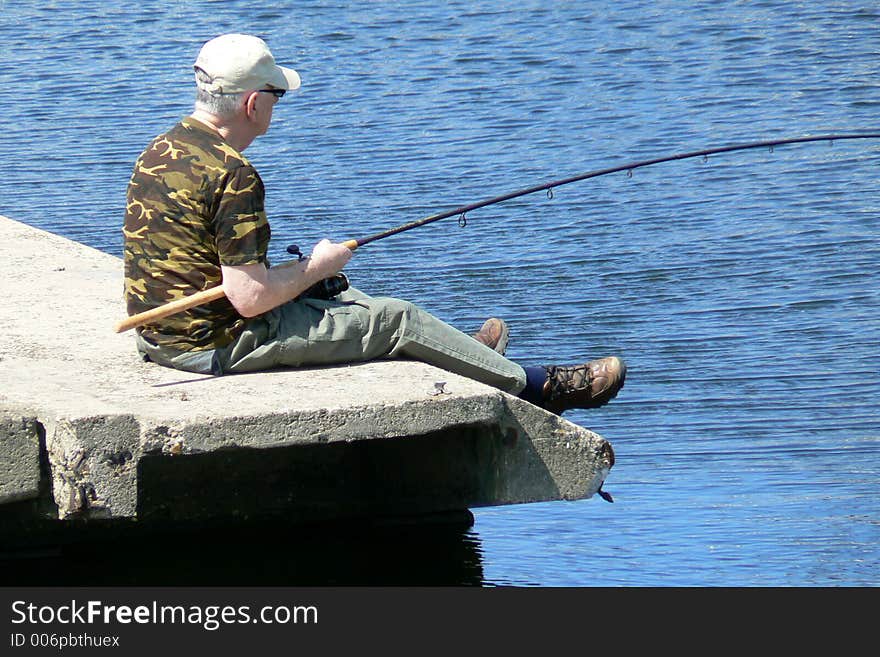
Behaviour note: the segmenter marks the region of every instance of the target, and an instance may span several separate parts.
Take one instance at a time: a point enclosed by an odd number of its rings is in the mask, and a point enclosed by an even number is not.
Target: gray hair
[[[196,91],[195,108],[222,118],[231,118],[238,111],[244,100],[245,93],[221,94],[212,93],[206,90],[202,85],[210,86],[213,80],[206,72],[199,68],[195,68],[195,72],[197,87]]]

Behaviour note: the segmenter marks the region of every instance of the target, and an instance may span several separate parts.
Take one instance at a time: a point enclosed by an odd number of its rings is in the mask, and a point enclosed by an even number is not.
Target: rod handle
[[[221,285],[188,296],[147,311],[133,315],[117,323],[114,328],[116,333],[120,333],[144,324],[149,323],[203,304],[217,300],[225,296],[225,291]]]

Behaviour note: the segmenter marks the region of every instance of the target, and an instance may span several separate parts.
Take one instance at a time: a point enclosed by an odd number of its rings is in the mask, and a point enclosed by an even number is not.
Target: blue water
[[[475,522],[452,550],[481,585],[561,586],[623,585],[876,586],[880,581],[880,217],[880,140],[786,146],[670,163],[586,181],[471,212],[465,229],[452,218],[362,248],[346,271],[359,289],[411,299],[467,331],[493,313],[505,317],[513,331],[508,356],[523,363],[576,362],[614,352],[631,366],[625,389],[610,406],[566,415],[611,440],[618,459],[605,486],[616,502],[595,499],[474,510]],[[246,151],[267,183],[273,259],[284,260],[286,244],[358,237],[522,187],[626,162],[732,143],[880,128],[878,66],[880,10],[871,3],[610,1],[594,2],[243,2],[0,2],[0,213],[120,255],[124,191],[133,161],[146,142],[191,110],[192,63],[202,41],[226,31],[263,35],[280,61],[300,70],[304,88],[277,105],[272,129]],[[436,564],[426,555],[411,581],[435,581]]]

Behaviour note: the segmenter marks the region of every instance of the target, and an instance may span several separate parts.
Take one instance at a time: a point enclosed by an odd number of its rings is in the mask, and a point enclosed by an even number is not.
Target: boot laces
[[[592,383],[592,378],[591,371],[588,364],[567,367],[559,366],[550,366],[547,368],[550,385],[550,400],[555,400],[561,396],[569,394],[576,391],[585,391],[590,392]]]

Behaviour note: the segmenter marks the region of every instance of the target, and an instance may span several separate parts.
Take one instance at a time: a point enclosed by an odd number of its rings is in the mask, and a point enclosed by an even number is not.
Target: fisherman
[[[215,375],[255,371],[285,366],[296,367],[360,362],[386,358],[415,359],[499,388],[555,413],[574,408],[594,408],[609,402],[623,386],[627,368],[621,359],[611,356],[580,365],[524,367],[504,357],[509,328],[501,318],[489,318],[475,335],[465,334],[411,303],[399,299],[370,297],[350,287],[330,299],[300,296],[316,284],[338,275],[353,255],[349,247],[323,239],[314,245],[310,255],[286,267],[268,267],[267,258],[270,230],[264,206],[264,188],[260,176],[242,152],[269,128],[275,106],[287,92],[300,88],[301,78],[295,70],[277,65],[266,43],[253,35],[225,34],[204,43],[195,62],[196,98],[194,112],[151,142],[136,162],[128,188],[124,227],[125,294],[129,316],[221,284],[226,297],[138,327],[137,348],[145,360],[182,370]]]

